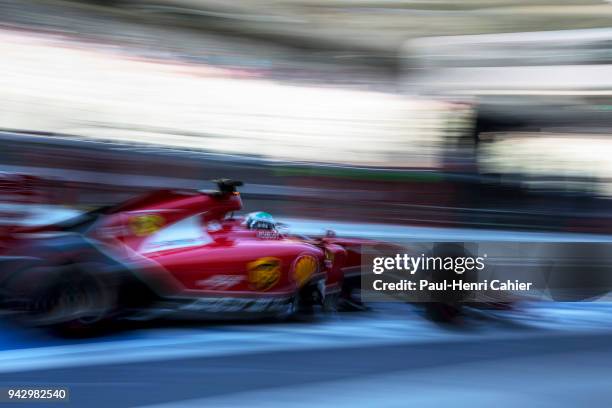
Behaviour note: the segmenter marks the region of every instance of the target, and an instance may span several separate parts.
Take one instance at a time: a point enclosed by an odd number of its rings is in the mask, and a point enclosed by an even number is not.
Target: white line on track
[[[331,318],[308,324],[286,323],[254,325],[234,325],[201,329],[170,329],[153,331],[149,338],[112,341],[0,351],[0,373],[38,370],[55,368],[169,360],[188,358],[247,354],[264,352],[372,346],[395,344],[493,340],[498,339],[522,339],[526,337],[557,336],[561,334],[612,332],[609,323],[612,319],[612,306],[600,307],[584,304],[577,306],[560,309],[556,306],[542,307],[515,313],[512,319],[537,330],[524,331],[497,325],[491,321],[476,331],[452,331],[444,330],[411,314],[408,307],[406,315],[389,317],[380,312],[356,316]]]

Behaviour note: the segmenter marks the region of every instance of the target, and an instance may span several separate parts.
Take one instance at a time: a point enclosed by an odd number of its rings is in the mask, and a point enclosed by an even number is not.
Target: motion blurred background
[[[51,221],[46,205],[65,207],[67,214],[117,202],[154,187],[204,188],[209,180],[222,177],[244,180],[245,211],[266,210],[280,218],[349,223],[355,236],[376,224],[379,232],[393,227],[436,227],[442,236],[453,229],[476,231],[571,233],[612,234],[612,3],[595,0],[0,0],[0,168],[3,186],[11,186],[13,174],[28,174],[32,194],[19,196],[20,203],[42,205],[43,214],[34,214],[29,206],[15,207],[15,197],[3,197],[2,223]],[[455,333],[440,334],[439,328],[401,321],[402,329],[395,330],[396,320],[380,320],[374,329],[371,316],[345,326],[346,345],[325,357],[335,367],[344,366],[343,378],[354,374],[391,376],[340,385],[341,396],[369,387],[370,397],[359,394],[345,404],[390,401],[372,384],[387,384],[388,393],[419,393],[418,386],[399,387],[414,381],[413,372],[402,374],[393,362],[408,349],[380,348],[357,369],[350,366],[365,354],[349,344],[352,339],[385,334],[385,342],[423,333],[422,353],[415,363],[421,370],[438,350],[427,341],[459,341]],[[547,342],[506,344],[509,356],[530,358],[508,370],[534,369],[514,386],[529,388],[532,396],[555,387],[538,379],[580,364],[580,347],[608,348],[605,338],[573,338],[573,332],[557,341],[551,352]],[[179,369],[174,365],[141,366],[103,369],[100,378],[112,381],[123,368],[141,382],[129,394],[105,395],[102,388],[87,388],[85,395],[102,406],[127,406],[200,397],[193,382],[145,398],[133,391]],[[466,375],[487,385],[497,368],[483,338],[481,349],[463,345],[441,356],[426,375],[448,382]],[[326,386],[272,393],[235,384],[266,364],[253,360],[247,368],[236,369],[237,378],[219,378],[217,393],[251,392],[250,397],[214,401],[211,406],[231,406],[248,401],[268,407],[275,398],[290,395],[329,395]],[[525,312],[518,319],[540,324],[588,331],[601,325],[599,308],[592,325]],[[314,381],[309,375],[292,371],[312,364],[313,359],[284,356],[268,373],[288,372],[286,382]],[[510,406],[535,402],[528,396],[512,396],[509,389],[464,395],[488,406],[503,399]],[[74,370],[13,376],[22,382],[79,383]],[[8,328],[0,341],[37,347],[56,343],[40,334],[17,333]],[[452,394],[426,387],[416,401],[425,406],[458,402]],[[576,374],[593,386],[591,379],[603,373],[610,349],[598,357],[589,355],[592,371]],[[154,332],[154,340],[175,348],[175,335],[195,344],[195,333]],[[281,328],[283,341],[335,328]],[[472,362],[473,357],[483,358],[482,366],[444,369],[447,361]],[[219,375],[206,361],[189,363],[189,370]],[[567,396],[540,406],[578,403],[586,384],[573,399]],[[594,395],[603,406],[609,395],[602,386]],[[222,341],[236,335],[237,328],[215,334]],[[239,341],[252,339],[255,328],[240,332]],[[567,360],[547,356],[547,352],[566,353]],[[230,355],[223,364],[234,364],[242,359]],[[403,315],[395,310],[377,317]],[[559,304],[547,316],[559,316]],[[469,385],[452,383],[457,390]]]
[[[71,206],[87,207],[114,202],[135,191],[156,186],[200,186],[204,180],[225,175],[245,180],[247,201],[284,215],[418,225],[609,232],[610,161],[611,87],[612,6],[605,1],[403,1],[340,1],[282,0],[273,1],[149,0],[87,1],[5,0],[0,3],[0,48],[5,61],[0,68],[0,127],[5,129],[0,159],[4,170],[38,175],[64,184],[55,198]]]

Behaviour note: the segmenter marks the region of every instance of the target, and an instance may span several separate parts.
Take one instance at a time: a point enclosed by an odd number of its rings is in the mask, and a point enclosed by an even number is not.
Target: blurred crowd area
[[[0,0],[0,51],[5,62],[0,67],[0,127],[11,133],[3,133],[0,169],[51,178],[66,191],[53,199],[83,208],[106,203],[144,189],[174,186],[197,188],[199,180],[230,176],[245,181],[253,203],[288,215],[407,224],[600,232],[611,232],[612,169],[610,165],[612,117],[612,3],[597,0],[479,1],[254,0],[241,1],[183,0]]]

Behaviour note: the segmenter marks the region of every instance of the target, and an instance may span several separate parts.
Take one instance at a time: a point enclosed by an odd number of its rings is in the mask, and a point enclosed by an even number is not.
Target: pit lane
[[[390,406],[408,396],[424,402],[426,394],[441,386],[434,383],[417,390],[424,379],[442,374],[442,384],[449,383],[451,391],[467,395],[475,393],[476,384],[460,379],[466,372],[483,379],[487,374],[509,378],[503,368],[510,364],[511,379],[522,382],[517,361],[524,360],[527,367],[540,367],[545,361],[551,368],[565,366],[587,352],[586,366],[601,371],[603,362],[612,358],[612,304],[606,303],[522,304],[515,311],[491,312],[470,311],[460,327],[441,327],[425,320],[414,307],[402,304],[377,304],[368,312],[336,314],[307,322],[285,323],[179,323],[163,322],[141,325],[100,338],[75,340],[55,338],[43,331],[19,329],[3,321],[0,334],[0,385],[49,383],[71,387],[71,402],[77,406],[131,406],[183,402],[184,406],[233,406],[253,400],[256,406],[284,401],[291,406],[291,395],[320,395],[323,391],[336,405],[355,404],[357,398],[370,404],[385,402]],[[496,384],[491,393],[484,392],[482,402],[510,392],[501,384]],[[438,395],[430,401],[442,402],[448,396]],[[343,392],[329,394],[334,383]],[[527,396],[519,395],[507,400],[513,403]],[[382,392],[391,394],[392,398],[384,400]],[[356,397],[349,390],[360,390]],[[524,378],[534,378],[534,371]]]

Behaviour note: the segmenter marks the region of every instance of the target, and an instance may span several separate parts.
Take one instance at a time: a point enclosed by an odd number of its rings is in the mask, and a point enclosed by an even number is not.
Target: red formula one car
[[[236,189],[242,182],[221,179],[215,192],[162,190],[149,193],[118,205],[88,212],[66,221],[40,227],[23,227],[12,230],[9,237],[5,237],[0,274],[0,307],[29,324],[65,327],[91,326],[110,319],[148,319],[164,316],[212,317],[217,318],[261,316],[284,317],[316,307],[335,309],[339,299],[350,300],[348,272],[359,269],[361,240],[328,236],[315,239],[292,236],[279,231],[278,224],[265,213],[254,213],[247,217],[234,217],[233,212],[242,209],[242,200]]]

